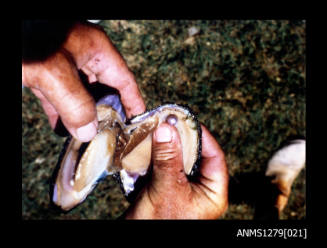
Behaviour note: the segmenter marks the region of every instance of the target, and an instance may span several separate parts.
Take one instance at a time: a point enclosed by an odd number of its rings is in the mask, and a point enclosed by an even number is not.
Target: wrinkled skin
[[[75,138],[83,142],[89,141],[95,136],[98,123],[96,116],[95,102],[82,85],[77,70],[81,69],[88,77],[90,83],[98,81],[106,85],[116,88],[119,92],[128,118],[144,112],[145,106],[134,77],[128,68],[125,62],[104,32],[95,25],[87,24],[76,24],[71,31],[61,49],[56,53],[43,62],[22,63],[22,82],[24,86],[30,87],[32,91],[40,100],[52,128],[56,126],[59,116],[67,129]],[[144,189],[135,203],[131,205],[126,213],[125,217],[129,219],[179,219],[215,219],[220,217],[227,207],[227,186],[228,178],[226,165],[223,152],[218,144],[206,128],[202,126],[202,162],[200,171],[201,175],[198,183],[189,183],[183,171],[183,167],[181,147],[179,136],[175,128],[167,124],[162,124],[153,135],[153,177],[151,181]],[[170,142],[157,142],[163,125],[172,132],[172,138]]]
[[[144,102],[139,91],[134,77],[132,73],[128,68],[124,60],[104,32],[95,25],[89,24],[76,24],[71,31],[61,49],[56,53],[43,62],[23,63],[22,68],[22,81],[23,85],[30,87],[32,91],[40,100],[43,108],[49,119],[50,124],[53,129],[56,126],[59,116],[67,129],[73,136],[81,141],[86,142],[91,140],[95,136],[98,123],[96,115],[95,103],[93,99],[82,85],[77,70],[82,70],[88,77],[90,83],[99,82],[117,89],[121,96],[121,100],[126,110],[127,118],[145,112],[145,107]],[[87,127],[83,129],[78,129],[82,127]]]
[[[216,141],[206,128],[202,124],[202,161],[200,167],[200,179],[196,182],[190,182],[187,178],[184,172],[180,138],[176,128],[165,123],[158,127],[153,136],[153,170],[152,179],[149,184],[145,187],[136,201],[127,211],[124,216],[128,219],[216,219],[220,217],[228,207],[228,172],[223,152]],[[171,131],[171,141],[165,142],[160,142],[160,133],[165,132],[165,128]]]

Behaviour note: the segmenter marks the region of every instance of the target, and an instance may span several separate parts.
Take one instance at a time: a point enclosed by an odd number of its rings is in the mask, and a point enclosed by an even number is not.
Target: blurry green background
[[[281,143],[289,137],[298,135],[305,136],[306,96],[305,48],[305,20],[290,21],[286,20],[247,21],[167,20],[138,21],[113,20],[99,22],[124,58],[135,75],[142,95],[148,108],[157,106],[163,102],[175,102],[179,104],[187,104],[198,116],[199,120],[207,126],[224,150],[231,178],[238,174],[264,172],[268,160]],[[122,195],[116,182],[110,177],[98,185],[95,190],[84,203],[66,214],[53,211],[49,206],[49,181],[55,166],[65,138],[54,135],[42,110],[40,103],[28,88],[23,88],[22,93],[22,219],[114,219],[120,216],[129,205]],[[303,170],[293,185],[289,202],[280,219],[304,219],[306,215],[305,186],[305,170]],[[253,219],[254,206],[242,200],[238,203],[230,203],[228,210],[221,219]]]

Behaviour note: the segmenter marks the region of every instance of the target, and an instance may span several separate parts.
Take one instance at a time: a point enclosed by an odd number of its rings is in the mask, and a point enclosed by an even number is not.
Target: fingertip
[[[76,137],[79,141],[84,142],[88,142],[92,140],[95,136],[97,133],[97,127],[98,123],[97,120],[95,120],[83,126],[71,131],[72,135]]]
[[[157,128],[154,133],[153,136],[155,142],[158,143],[176,143],[179,141],[179,137],[178,130],[174,126],[167,123],[161,123]]]
[[[145,104],[144,103],[142,99],[140,99],[135,103],[135,107],[134,105],[133,109],[130,109],[126,111],[129,118],[133,118],[131,117],[139,115],[145,112],[146,110]]]
[[[154,135],[154,141],[157,143],[167,143],[172,141],[172,134],[173,134],[169,126],[169,125],[162,124],[155,130]]]

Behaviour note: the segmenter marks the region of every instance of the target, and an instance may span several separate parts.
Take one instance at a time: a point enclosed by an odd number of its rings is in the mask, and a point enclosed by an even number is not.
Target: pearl
[[[176,124],[178,120],[177,121],[177,116],[173,114],[171,114],[167,116],[166,121],[167,123],[174,126],[175,124],[176,126]]]

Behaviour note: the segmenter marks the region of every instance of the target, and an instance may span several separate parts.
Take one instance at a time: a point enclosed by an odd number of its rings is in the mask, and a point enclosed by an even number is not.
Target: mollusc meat
[[[151,163],[152,141],[152,135],[154,131],[162,122],[166,122],[176,127],[181,138],[183,157],[185,175],[193,176],[197,170],[199,163],[201,151],[201,131],[199,123],[196,118],[187,107],[174,104],[166,104],[138,116],[126,122],[125,113],[117,95],[109,95],[100,100],[97,104],[97,113],[99,122],[98,129],[98,133],[92,141],[88,143],[82,143],[71,137],[67,140],[62,153],[59,159],[58,166],[54,174],[51,190],[51,198],[53,202],[62,209],[67,211],[84,201],[100,180],[109,175],[114,175],[119,181],[126,197],[135,190],[135,183],[141,177],[147,174]]]

